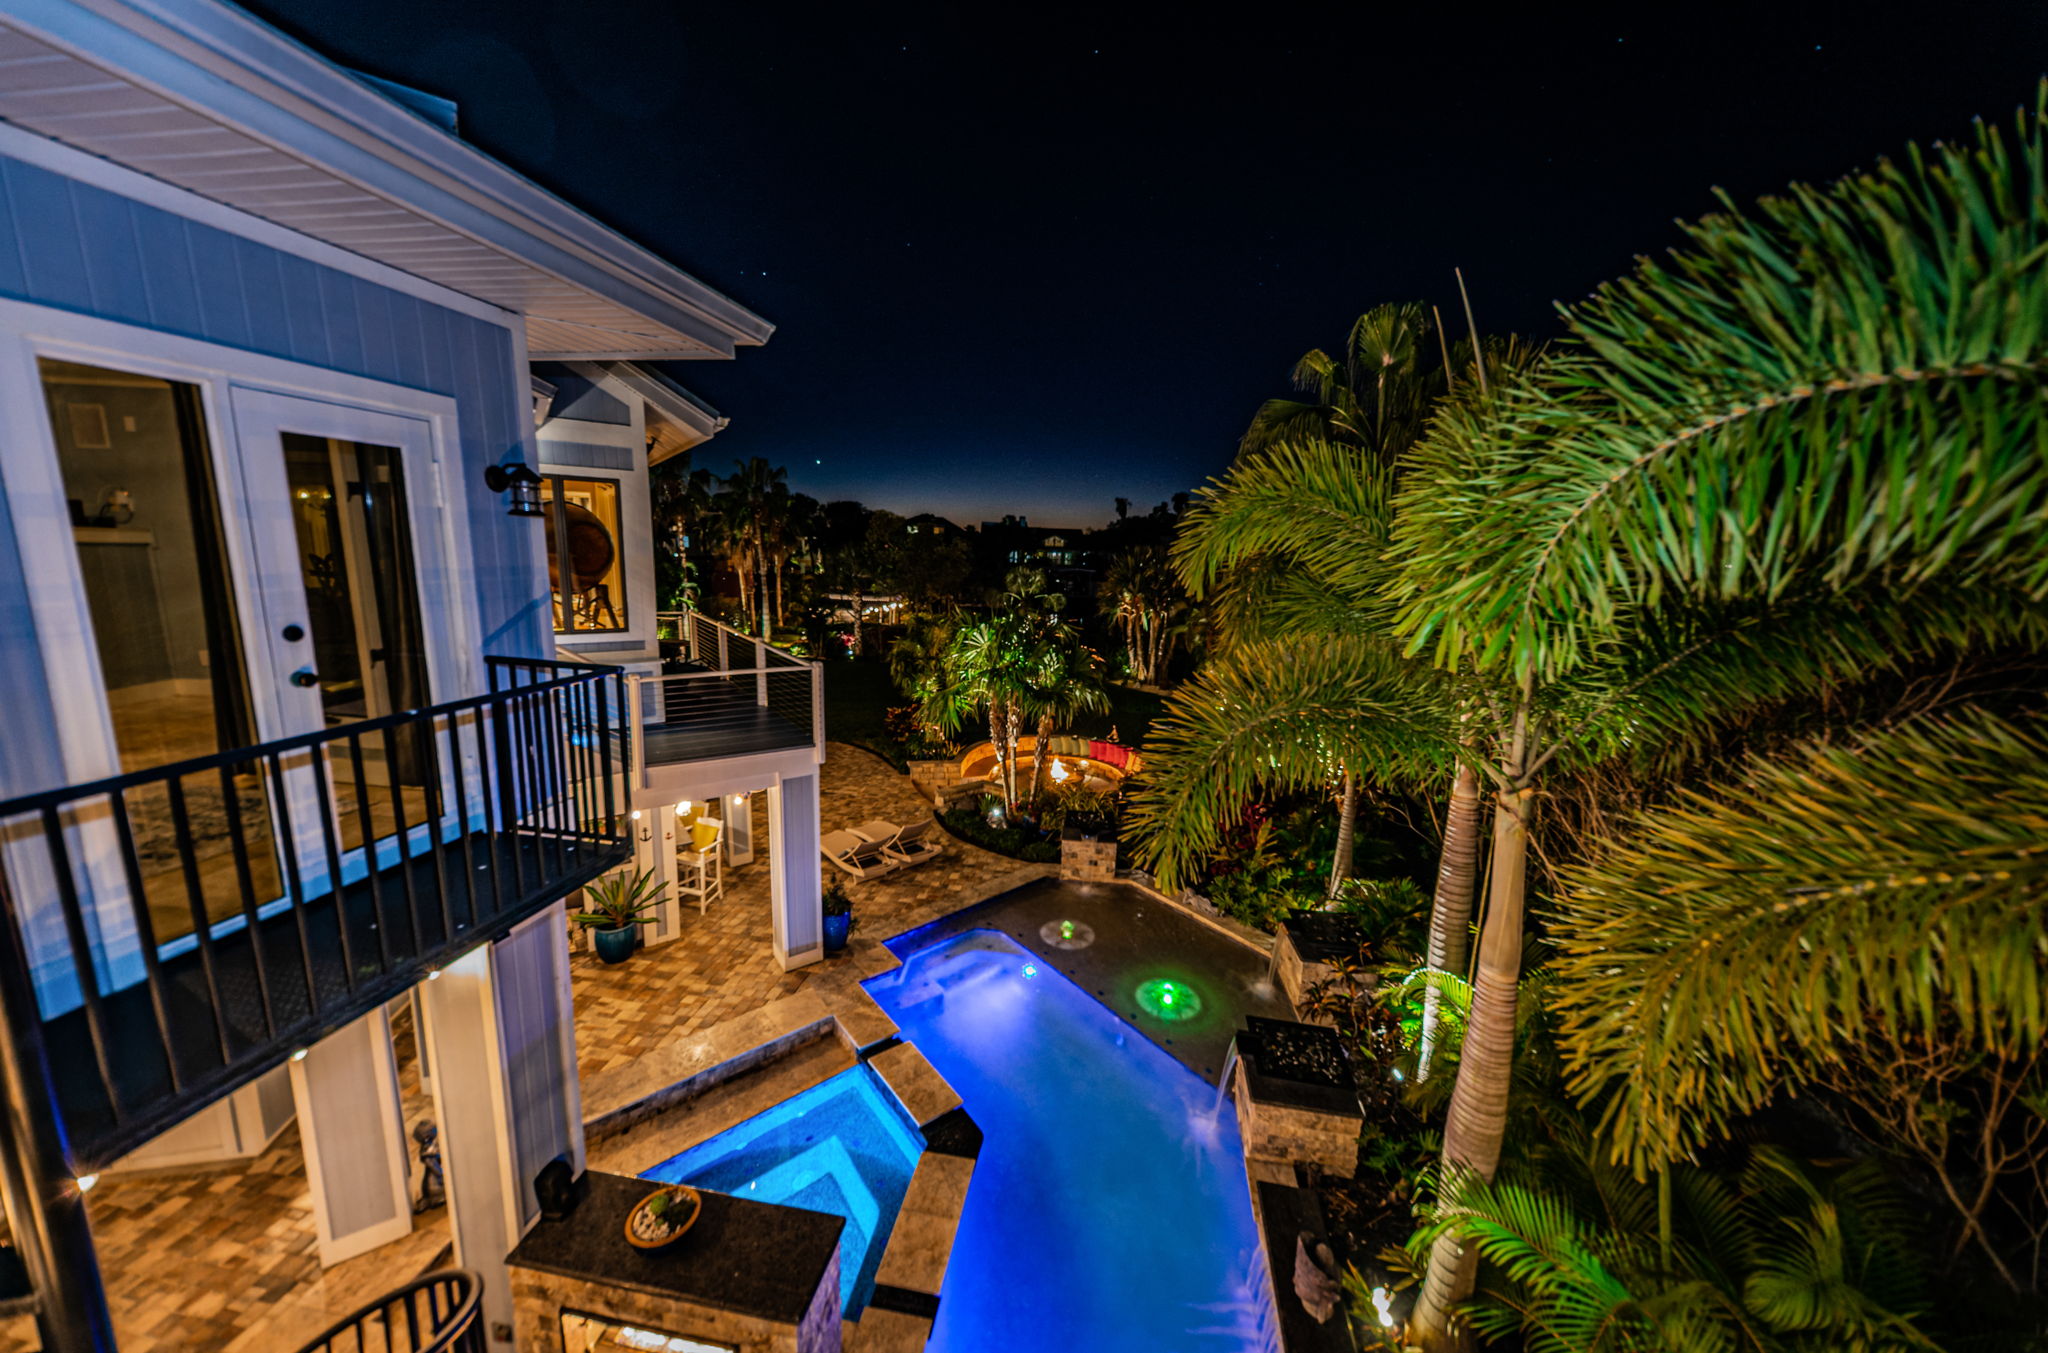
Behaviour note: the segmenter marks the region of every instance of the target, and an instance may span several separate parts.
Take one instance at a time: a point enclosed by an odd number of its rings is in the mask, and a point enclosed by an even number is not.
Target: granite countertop
[[[643,1251],[630,1246],[624,1235],[625,1218],[635,1204],[658,1185],[650,1180],[586,1171],[582,1201],[563,1220],[540,1220],[507,1258],[511,1266],[667,1297],[793,1325],[805,1316],[837,1249],[844,1222],[840,1217],[702,1190],[702,1213],[687,1235],[663,1250]]]

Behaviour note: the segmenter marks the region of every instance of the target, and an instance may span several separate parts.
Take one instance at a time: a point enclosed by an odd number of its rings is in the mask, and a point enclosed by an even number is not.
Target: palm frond
[[[1739,782],[1685,795],[1679,806],[1642,817],[1625,842],[1591,863],[1567,870],[1558,912],[1560,1041],[1571,1084],[1583,1099],[1605,1094],[1602,1124],[1619,1157],[1641,1172],[1678,1157],[1757,1107],[1873,1022],[1884,1030],[1932,1028],[1941,1009],[1952,1009],[1982,1044],[1998,1049],[2048,1034],[2048,743],[2041,725],[1974,712],[1877,731],[1853,746],[1815,746],[1789,759],[1754,761]]]
[[[1456,404],[1441,415],[1407,467],[1400,535],[1408,570],[1404,633],[1439,658],[1550,676],[1580,664],[1629,610],[1690,598],[1777,597],[1815,571],[1832,587],[1849,587],[1882,571],[1904,590],[1935,576],[2001,578],[2037,597],[2047,593],[2048,403],[2040,395],[2048,345],[2048,86],[2009,136],[1985,124],[1967,141],[1918,150],[1823,188],[1800,185],[1745,212],[1732,206],[1687,227],[1688,245],[1665,262],[1648,261],[1568,314],[1573,339],[1526,378],[1505,383],[1493,401]]]
[[[1170,887],[1188,882],[1194,865],[1215,853],[1225,827],[1236,823],[1258,791],[1324,784],[1342,766],[1392,783],[1410,782],[1443,772],[1457,752],[1448,738],[1447,686],[1435,673],[1398,658],[1385,643],[1363,638],[1312,638],[1240,646],[1216,659],[1172,696],[1143,748],[1148,773],[1134,797],[1127,822],[1138,856]]]

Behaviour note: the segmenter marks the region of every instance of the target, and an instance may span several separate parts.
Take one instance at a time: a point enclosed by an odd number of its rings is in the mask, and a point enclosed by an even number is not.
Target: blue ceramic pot
[[[843,951],[847,945],[852,921],[851,912],[837,915],[824,915],[823,922],[824,951],[828,954],[835,954]]]
[[[631,923],[608,929],[596,929],[592,931],[593,946],[600,959],[607,964],[621,963],[630,957],[636,946],[639,927]]]

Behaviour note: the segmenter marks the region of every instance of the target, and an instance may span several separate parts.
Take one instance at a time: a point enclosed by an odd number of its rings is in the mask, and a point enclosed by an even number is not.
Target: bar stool
[[[678,895],[696,898],[702,915],[712,900],[723,900],[722,838],[723,821],[701,816],[687,825],[689,833],[687,847],[678,849]]]

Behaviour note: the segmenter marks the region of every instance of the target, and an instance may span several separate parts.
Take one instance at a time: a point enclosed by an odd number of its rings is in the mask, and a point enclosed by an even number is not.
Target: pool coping
[[[877,1268],[874,1291],[857,1319],[849,1323],[864,1353],[913,1353],[927,1342],[983,1135],[953,1088],[915,1046],[901,1039],[895,1023],[856,981],[837,993],[832,1006],[815,993],[800,992],[699,1034],[679,1038],[634,1063],[596,1078],[595,1093],[586,1092],[585,1137],[612,1137],[816,1042],[831,1037],[874,1074],[926,1141]],[[884,950],[888,963],[877,972],[893,971],[901,962]]]

